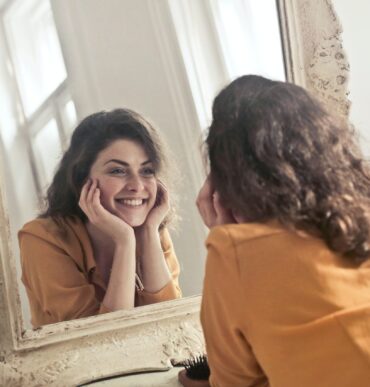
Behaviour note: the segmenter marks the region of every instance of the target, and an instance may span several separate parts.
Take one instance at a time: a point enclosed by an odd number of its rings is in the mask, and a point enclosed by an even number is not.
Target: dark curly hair
[[[82,120],[73,133],[69,147],[63,156],[58,167],[45,199],[45,209],[39,217],[53,217],[57,222],[59,217],[77,217],[86,222],[87,218],[78,205],[81,190],[89,175],[91,167],[100,152],[117,139],[129,139],[141,144],[153,164],[156,176],[160,178],[169,189],[169,179],[173,170],[173,162],[169,163],[168,152],[158,134],[151,124],[136,112],[128,109],[117,109],[110,111],[103,111],[95,113]],[[173,216],[173,207],[161,226],[166,225]]]
[[[365,260],[370,254],[369,241],[370,170],[368,163],[364,160],[352,128],[345,119],[341,121],[330,115],[320,103],[301,87],[293,84],[269,80],[260,76],[248,75],[236,79],[219,93],[213,102],[213,119],[206,141],[209,155],[212,185],[219,193],[223,204],[250,222],[265,222],[274,218],[286,226],[303,230],[324,239],[329,248],[345,256]]]

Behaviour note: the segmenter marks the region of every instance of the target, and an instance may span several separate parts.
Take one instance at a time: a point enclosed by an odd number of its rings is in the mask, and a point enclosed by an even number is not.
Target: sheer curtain
[[[211,104],[216,93],[229,82],[239,76],[246,74],[258,74],[278,80],[285,80],[285,73],[277,8],[275,0],[206,0],[188,1],[168,0],[169,5],[188,77],[192,89],[194,101],[201,127],[206,128],[209,124],[211,117]]]

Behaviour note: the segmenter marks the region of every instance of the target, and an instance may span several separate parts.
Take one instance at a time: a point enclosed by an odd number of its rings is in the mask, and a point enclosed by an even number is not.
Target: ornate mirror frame
[[[10,230],[3,194],[0,189],[0,373],[0,385],[4,386],[75,385],[108,376],[150,370],[171,368],[171,360],[184,358],[204,351],[204,344],[199,320],[200,296],[192,297],[148,306],[131,311],[120,311],[104,315],[44,326],[36,330],[23,330],[20,302],[16,278],[16,270],[10,247]],[[347,113],[349,105],[347,98],[347,83],[349,68],[341,43],[341,27],[330,0],[277,0],[280,18],[287,79],[308,88],[328,101],[336,104],[342,112]],[[4,186],[4,179],[1,184],[2,190]]]

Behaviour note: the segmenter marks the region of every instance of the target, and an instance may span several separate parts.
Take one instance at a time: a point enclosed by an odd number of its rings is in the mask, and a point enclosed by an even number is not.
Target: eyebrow
[[[111,159],[104,163],[104,165],[105,165],[111,162],[113,162],[119,164],[123,166],[129,167],[131,165],[125,161],[117,159]],[[143,166],[152,163],[152,160],[151,161],[150,159],[145,161],[140,165]]]

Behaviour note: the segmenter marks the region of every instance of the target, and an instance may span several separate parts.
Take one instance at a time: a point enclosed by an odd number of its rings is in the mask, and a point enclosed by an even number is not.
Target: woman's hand
[[[84,185],[81,191],[79,205],[88,218],[90,222],[106,235],[110,237],[116,243],[121,243],[127,238],[134,237],[134,229],[121,219],[105,209],[101,203],[100,198],[100,191],[97,180],[89,180]]]
[[[210,228],[219,225],[237,222],[232,214],[231,210],[224,208],[221,203],[219,193],[215,191],[211,183],[209,175],[207,177],[198,195],[196,202],[199,212],[206,226]]]
[[[146,291],[151,293],[155,293],[166,286],[171,280],[171,275],[162,249],[160,236],[158,231],[161,223],[162,223],[170,208],[169,197],[166,187],[159,181],[157,181],[158,186],[157,191],[157,199],[155,204],[148,214],[146,219],[143,225],[135,228],[135,232],[137,253],[139,260],[140,273],[143,284]]]
[[[114,250],[112,258],[106,253],[100,265],[111,269],[110,274],[107,284],[107,289],[104,297],[102,303],[108,310],[113,311],[133,308],[135,303],[135,270],[136,266],[135,251],[135,237],[133,228],[118,217],[106,210],[101,203],[100,198],[100,192],[97,179],[88,180],[84,185],[81,191],[79,205],[88,218],[89,222],[100,232],[101,232],[113,241],[114,245]]]
[[[163,221],[170,209],[170,204],[168,191],[164,184],[159,180],[157,180],[157,198],[155,203],[153,207],[148,214],[143,226],[148,228],[152,228],[158,230],[159,226]]]

